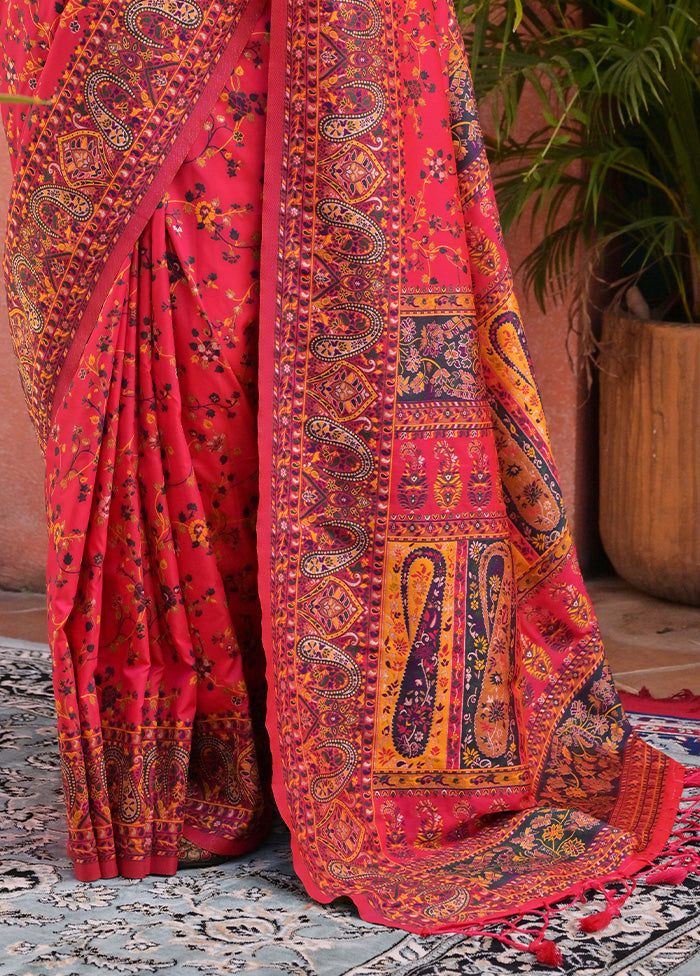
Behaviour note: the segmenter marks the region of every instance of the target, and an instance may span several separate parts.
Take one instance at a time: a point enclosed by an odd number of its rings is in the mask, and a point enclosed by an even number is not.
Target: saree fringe
[[[650,861],[635,874],[626,875],[621,872],[609,878],[603,883],[599,881],[582,884],[576,891],[569,892],[541,909],[527,913],[528,925],[523,925],[526,915],[504,919],[505,927],[492,929],[486,924],[470,931],[469,935],[491,938],[524,952],[533,953],[542,965],[557,967],[564,964],[564,957],[554,941],[545,937],[553,913],[568,909],[579,903],[586,904],[591,894],[602,894],[606,902],[606,909],[584,915],[579,922],[580,930],[589,934],[602,931],[619,915],[639,883],[647,885],[682,884],[690,873],[697,874],[700,869],[700,855],[698,851],[698,836],[700,832],[700,776],[696,770],[687,770],[685,777],[685,795],[681,803],[681,810],[666,846],[654,863]],[[540,918],[539,924],[533,921],[533,915]]]

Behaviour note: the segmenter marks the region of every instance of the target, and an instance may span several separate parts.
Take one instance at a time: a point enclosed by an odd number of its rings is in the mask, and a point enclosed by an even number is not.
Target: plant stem
[[[42,99],[32,96],[20,95],[16,95],[5,93],[0,93],[0,103],[22,104],[37,105],[51,105],[51,100]]]
[[[645,11],[641,9],[634,4],[628,0],[613,0],[620,6],[622,6],[630,10],[643,17],[646,16]]]

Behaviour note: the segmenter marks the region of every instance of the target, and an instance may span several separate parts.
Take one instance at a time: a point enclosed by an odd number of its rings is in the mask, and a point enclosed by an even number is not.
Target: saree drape
[[[258,844],[270,821],[271,791],[291,831],[296,870],[315,899],[351,896],[366,919],[421,932],[465,930],[639,870],[662,850],[674,823],[684,770],[639,740],[620,707],[577,565],[505,254],[460,31],[447,0],[272,0],[270,33],[261,5],[198,5],[187,0],[133,0],[109,5],[68,5],[55,21],[32,4],[9,2],[5,20],[18,90],[54,96],[51,105],[10,111],[6,121],[17,169],[5,263],[15,344],[30,408],[47,451],[47,493],[50,523],[49,606],[70,852],[79,878],[175,871],[181,835],[216,853],[236,854]],[[33,12],[29,49],[19,40]]]

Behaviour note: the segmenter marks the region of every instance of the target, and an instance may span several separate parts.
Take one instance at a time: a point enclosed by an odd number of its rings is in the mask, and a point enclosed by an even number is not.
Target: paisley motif
[[[435,919],[448,920],[464,910],[469,905],[470,899],[469,893],[465,888],[458,887],[451,896],[445,898],[430,905],[426,909],[426,914]]]
[[[375,344],[384,329],[381,317],[375,309],[366,304],[345,302],[331,307],[324,311],[324,318],[337,317],[344,324],[351,326],[355,317],[364,318],[369,324],[369,328],[354,334],[326,334],[314,337],[310,343],[310,349],[313,355],[320,360],[330,362],[348,358],[366,350]]]
[[[361,211],[339,199],[327,199],[318,202],[316,210],[319,218],[328,224],[348,232],[347,238],[338,235],[330,249],[334,253],[361,264],[372,264],[380,261],[386,250],[386,240],[378,224]],[[365,250],[359,250],[359,243],[364,240]],[[369,250],[365,247],[369,240]],[[341,241],[343,246],[338,246]]]
[[[142,808],[142,800],[138,786],[135,782],[125,760],[124,755],[116,744],[107,744],[104,749],[104,757],[107,779],[114,791],[118,805],[118,819],[125,824],[134,823],[140,819]]]
[[[381,14],[377,6],[369,0],[339,0],[337,7],[342,28],[347,35],[363,39],[372,39],[378,36],[382,28],[382,21]]]
[[[30,328],[35,333],[40,333],[43,328],[43,319],[38,309],[29,296],[28,289],[30,283],[36,288],[33,265],[21,254],[14,257],[12,261],[12,271],[21,305]]]
[[[182,796],[186,790],[189,755],[187,750],[182,747],[173,744],[168,748],[160,750],[156,747],[150,749],[144,757],[143,766],[143,778],[151,795],[158,798],[158,804],[166,809],[172,801],[177,799],[178,793]]]
[[[442,636],[442,616],[447,567],[445,558],[438,550],[427,546],[420,546],[412,551],[404,561],[401,572],[401,594],[406,631],[410,637],[411,647],[406,663],[392,722],[392,738],[397,751],[406,758],[415,758],[423,754],[428,745],[436,700],[440,644]],[[431,568],[432,574],[422,608],[418,607],[412,591],[411,569],[419,561],[427,562]]]
[[[301,560],[301,571],[306,577],[318,578],[334,574],[343,568],[355,562],[369,546],[369,538],[366,532],[361,526],[346,520],[334,520],[321,523],[320,528],[325,530],[336,529],[342,533],[350,536],[350,544],[337,549],[319,551],[308,554]]]
[[[261,786],[260,770],[255,743],[249,740],[238,750],[231,749],[230,744],[225,742],[225,747],[235,756],[236,762],[237,780],[248,803],[254,803],[259,795]]]
[[[129,31],[143,43],[154,48],[165,48],[165,42],[143,31],[139,25],[140,18],[144,15],[150,14],[167,19],[182,27],[193,29],[199,27],[203,19],[202,9],[195,3],[190,0],[134,0],[128,6],[124,15],[125,24]]]
[[[533,386],[531,371],[523,369],[523,363],[528,363],[528,359],[522,339],[522,326],[518,316],[512,312],[504,312],[494,318],[489,330],[489,337],[502,361],[521,379],[529,386]]]
[[[488,649],[474,724],[475,739],[482,753],[492,759],[503,755],[507,746],[509,725],[511,720],[511,677],[514,631],[514,591],[511,554],[506,542],[496,542],[487,548],[481,559],[479,567],[479,588],[487,634]]]
[[[63,239],[66,235],[66,231],[60,223],[60,215],[61,211],[69,217],[80,222],[88,221],[93,213],[93,206],[89,198],[78,190],[71,189],[53,184],[47,184],[33,192],[30,199],[30,204],[32,215],[38,224],[50,235],[54,238]]]
[[[360,686],[361,676],[358,666],[352,657],[340,648],[318,637],[309,636],[301,639],[297,645],[297,653],[301,660],[314,666],[314,680],[312,688],[317,694],[329,699],[345,699],[353,696]]]
[[[250,794],[250,788],[253,784],[246,785],[238,771],[243,758],[242,754],[235,756],[225,742],[217,736],[204,733],[198,734],[194,731],[189,769],[189,777],[201,783],[216,782],[220,791],[231,804],[240,804],[245,793]]]
[[[60,766],[63,788],[69,823],[72,819],[71,815],[76,808],[77,794],[77,789],[76,778],[71,765],[69,761],[62,755],[60,761]]]
[[[323,464],[321,468],[339,479],[360,480],[370,477],[374,468],[374,458],[372,452],[361,438],[354,434],[343,425],[323,416],[317,416],[309,419],[306,423],[305,428],[307,435],[318,442],[338,448],[347,456],[348,451],[355,458],[349,470],[336,464],[333,468]]]
[[[508,507],[521,530],[535,547],[544,551],[549,547],[551,534],[559,530],[565,517],[560,500],[554,495],[548,475],[552,475],[533,443],[522,437],[512,437],[512,431],[516,426],[512,418],[495,416],[496,435],[503,475],[503,486]]]
[[[358,138],[375,127],[385,114],[385,94],[378,84],[367,81],[349,81],[338,86],[338,91],[344,93],[347,100],[349,91],[355,93],[350,104],[362,106],[367,99],[362,94],[369,93],[374,104],[363,111],[341,113],[324,116],[319,122],[319,132],[327,140],[333,142],[343,142]]]
[[[312,779],[310,789],[311,794],[318,803],[327,803],[339,794],[356,768],[358,760],[357,751],[349,741],[338,739],[330,739],[325,741],[319,749],[320,759],[319,766],[329,766],[331,771],[317,775]],[[338,752],[342,758],[338,760]]]
[[[132,146],[135,137],[133,132],[113,110],[115,103],[124,101],[127,94],[133,104],[136,98],[134,90],[122,79],[114,73],[104,70],[96,70],[86,79],[84,90],[86,103],[94,121],[110,147],[116,151],[125,152]]]

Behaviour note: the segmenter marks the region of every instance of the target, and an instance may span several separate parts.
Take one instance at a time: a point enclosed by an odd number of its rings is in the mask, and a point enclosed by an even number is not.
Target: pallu
[[[60,747],[69,823],[69,852],[79,879],[175,872],[181,838],[221,855],[247,852],[264,838],[275,802],[291,832],[295,867],[311,896],[323,902],[348,895],[368,920],[419,932],[466,931],[634,875],[665,850],[677,811],[685,771],[639,739],[619,703],[575,556],[503,244],[459,26],[448,0],[273,0],[270,11],[258,0],[111,0],[54,5],[6,0],[3,19],[13,90],[44,101],[7,110],[6,125],[16,170],[5,261],[12,331],[29,408],[46,453],[50,545],[48,591]]]

